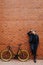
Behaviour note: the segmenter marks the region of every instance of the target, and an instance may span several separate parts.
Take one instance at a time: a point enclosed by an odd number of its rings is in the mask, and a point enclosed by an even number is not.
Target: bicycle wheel
[[[1,53],[1,58],[3,61],[7,61],[6,62],[11,60],[12,56],[12,52],[9,50],[3,50]]]
[[[18,52],[18,59],[21,61],[27,61],[29,58],[29,54],[27,50],[22,50]]]

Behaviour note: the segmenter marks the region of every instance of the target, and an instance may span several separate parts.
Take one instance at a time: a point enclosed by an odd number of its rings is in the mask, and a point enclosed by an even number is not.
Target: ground
[[[12,60],[8,62],[3,62],[1,59],[0,61],[0,65],[43,65],[43,60],[37,60],[36,64],[35,62],[34,64],[33,60],[29,60],[25,62],[21,62],[18,60]]]

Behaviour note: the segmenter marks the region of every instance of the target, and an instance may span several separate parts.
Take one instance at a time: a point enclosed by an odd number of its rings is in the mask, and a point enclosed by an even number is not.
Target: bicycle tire
[[[22,50],[18,52],[18,59],[23,62],[28,60],[29,58],[29,54],[27,50]],[[21,54],[23,53],[24,55],[24,51],[27,55],[27,57],[25,58],[21,58],[20,55]]]
[[[1,59],[6,62],[11,60],[12,56],[12,52],[9,50],[3,50],[1,53]],[[6,57],[8,53],[6,55],[5,57],[4,53],[8,52],[9,52],[9,58],[6,59]],[[4,54],[5,58],[3,56]]]

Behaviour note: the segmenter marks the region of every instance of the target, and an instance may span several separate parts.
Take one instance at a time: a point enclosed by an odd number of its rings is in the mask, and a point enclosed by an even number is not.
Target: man
[[[34,57],[34,62],[36,62],[36,54],[39,42],[39,38],[35,31],[32,30],[27,33],[29,37],[29,41],[32,54]]]

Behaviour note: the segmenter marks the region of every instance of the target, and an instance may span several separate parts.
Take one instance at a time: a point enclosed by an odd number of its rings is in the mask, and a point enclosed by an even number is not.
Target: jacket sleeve
[[[30,36],[29,43],[32,43],[33,39],[32,36]]]
[[[40,36],[36,35],[36,43],[39,43],[39,37]]]

